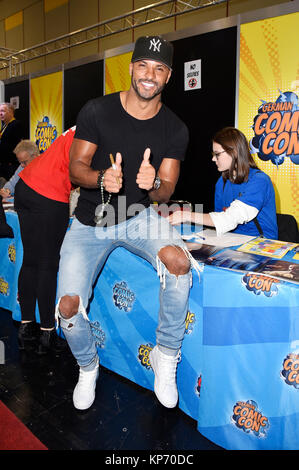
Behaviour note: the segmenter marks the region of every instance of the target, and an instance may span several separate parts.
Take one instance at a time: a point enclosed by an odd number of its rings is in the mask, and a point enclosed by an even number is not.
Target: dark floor
[[[72,402],[72,393],[78,377],[78,369],[69,350],[59,355],[40,357],[31,350],[20,353],[17,343],[17,323],[12,320],[10,311],[0,309],[0,339],[5,345],[5,363],[0,365],[0,400],[51,450],[107,450],[111,451],[146,450],[156,451],[221,450],[220,448],[205,438],[197,431],[196,422],[187,416],[178,408],[170,410],[166,409],[158,403],[153,393],[104,368],[100,368],[100,373],[97,385],[96,401],[88,411],[79,412],[74,409]]]

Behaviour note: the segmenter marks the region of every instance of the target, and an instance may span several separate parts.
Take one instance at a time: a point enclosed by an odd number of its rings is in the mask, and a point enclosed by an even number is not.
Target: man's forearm
[[[71,182],[75,185],[87,188],[97,188],[97,183],[99,171],[93,169],[89,166],[83,162],[79,161],[71,162],[69,169]]]
[[[152,189],[154,190],[149,191],[149,196],[152,202],[165,203],[169,201],[175,189],[173,183],[163,180],[161,180],[161,185],[159,189],[157,190]]]

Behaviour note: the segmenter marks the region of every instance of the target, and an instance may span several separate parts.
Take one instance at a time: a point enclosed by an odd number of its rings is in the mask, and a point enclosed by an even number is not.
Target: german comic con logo
[[[129,312],[132,308],[133,304],[135,300],[135,294],[128,287],[126,281],[121,281],[123,282],[117,283],[115,284],[113,288],[113,299],[115,306],[121,310],[123,309],[125,312]]]
[[[259,295],[262,293],[267,297],[275,296],[278,292],[277,284],[281,283],[278,279],[270,278],[272,277],[256,274],[250,273],[246,273],[242,279],[242,283],[246,286],[247,290],[252,291],[255,295]]]
[[[53,143],[57,136],[57,130],[56,126],[52,125],[50,122],[49,117],[45,116],[42,121],[39,121],[37,125],[35,133],[35,137],[36,143],[40,152],[41,153],[42,153],[49,148],[52,143]]]
[[[90,323],[91,329],[93,335],[95,340],[96,346],[100,348],[104,348],[106,335],[105,334],[104,330],[101,327],[100,323],[97,321]]]
[[[261,160],[266,161],[270,160],[276,166],[280,165],[284,162],[285,158],[289,158],[294,164],[299,164],[299,140],[298,136],[299,116],[299,109],[298,96],[293,92],[288,91],[284,92],[279,91],[280,95],[275,102],[267,102],[262,100],[262,104],[258,109],[258,113],[254,118],[253,129],[255,134],[250,143],[251,152],[256,153]]]
[[[149,354],[152,349],[153,349],[153,345],[151,344],[147,344],[145,345],[141,344],[138,349],[138,358],[142,366],[146,368],[146,369],[150,369],[151,367],[151,365],[149,359]]]
[[[267,417],[263,415],[261,411],[259,411],[257,403],[252,400],[248,400],[247,402],[240,401],[235,404],[233,410],[232,420],[237,427],[242,430],[246,433],[252,433],[258,437],[264,437],[269,427],[269,421]]]
[[[0,277],[0,294],[5,295],[3,296],[8,296],[9,294],[9,284],[4,278]]]
[[[286,356],[286,357],[283,362],[283,369],[281,372],[281,376],[284,380],[286,384],[292,386],[298,390],[299,388],[299,354],[291,353]]]
[[[185,321],[185,334],[190,334],[192,333],[195,322],[195,314],[191,312],[188,310]]]
[[[13,243],[8,246],[8,256],[9,260],[13,263],[15,263],[16,259],[16,248],[14,244]]]

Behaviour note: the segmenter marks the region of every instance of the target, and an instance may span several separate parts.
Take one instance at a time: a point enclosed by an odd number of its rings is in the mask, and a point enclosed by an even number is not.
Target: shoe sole
[[[155,375],[154,386],[154,391],[160,403],[165,407],[171,409],[171,408],[175,408],[178,402],[178,399],[175,403],[164,402],[166,401],[162,400],[157,391],[156,378],[155,365],[156,367],[155,360],[155,355],[150,352],[149,357],[150,363]]]

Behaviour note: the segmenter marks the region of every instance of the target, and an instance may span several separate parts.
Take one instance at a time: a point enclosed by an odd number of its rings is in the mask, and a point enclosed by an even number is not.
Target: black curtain
[[[5,102],[10,102],[10,97],[19,97],[19,109],[15,109],[15,116],[22,124],[22,129],[23,133],[22,137],[25,139],[29,139],[30,132],[29,115],[29,79],[21,81],[5,84]]]
[[[173,199],[183,199],[195,204],[204,204],[204,213],[214,209],[214,189],[216,181],[220,175],[211,159],[211,140],[214,133],[225,126],[234,126],[235,115],[236,69],[237,28],[233,27],[179,40],[173,41],[174,49],[174,58],[173,71],[170,81],[163,92],[163,102],[177,114],[188,126],[190,133],[190,142],[185,161],[182,165],[180,176]],[[184,91],[184,63],[201,58],[201,89],[188,91]]]
[[[68,69],[64,70],[64,129],[66,130],[75,125],[78,113],[85,103],[90,99],[103,95],[103,60],[89,63]]]

